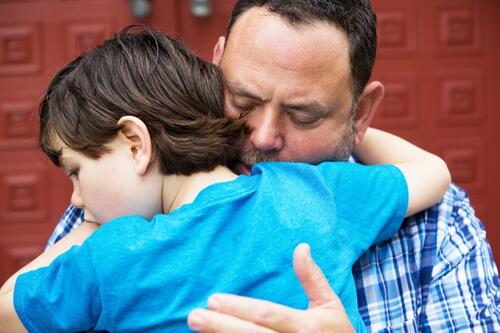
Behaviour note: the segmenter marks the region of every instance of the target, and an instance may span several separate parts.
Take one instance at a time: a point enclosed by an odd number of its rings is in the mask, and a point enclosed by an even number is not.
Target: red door
[[[451,169],[453,181],[467,190],[477,214],[486,227],[487,235],[498,263],[500,256],[500,215],[496,210],[499,201],[500,175],[497,168],[500,163],[500,141],[497,132],[500,119],[498,96],[500,89],[499,43],[500,27],[498,20],[500,13],[500,2],[496,0],[374,0],[373,4],[378,16],[379,49],[374,78],[383,81],[387,90],[385,100],[374,121],[374,126],[396,133],[443,157]]]
[[[450,166],[455,181],[467,190],[478,213],[485,225],[496,256],[500,256],[500,220],[494,209],[500,197],[494,192],[500,185],[500,177],[494,166],[500,165],[499,141],[493,133],[500,120],[500,113],[495,110],[498,105],[496,95],[500,90],[496,78],[500,77],[500,68],[495,57],[500,51],[497,41],[500,31],[500,25],[495,21],[500,11],[500,3],[496,0],[376,0],[372,1],[379,17],[379,52],[374,78],[382,80],[386,87],[386,99],[375,120],[375,125],[403,136],[444,157]],[[71,190],[70,182],[40,154],[36,142],[36,110],[39,99],[54,72],[76,54],[98,43],[125,24],[144,23],[181,37],[202,57],[210,59],[212,47],[218,36],[223,34],[234,0],[212,0],[209,16],[196,16],[204,12],[191,6],[193,2],[182,0],[152,0],[150,17],[140,20],[133,18],[128,0],[0,0],[0,278],[1,282],[41,251],[52,229],[69,201]]]

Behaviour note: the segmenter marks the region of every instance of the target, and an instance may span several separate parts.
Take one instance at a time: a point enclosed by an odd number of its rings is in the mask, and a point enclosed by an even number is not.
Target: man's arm
[[[451,331],[456,332],[500,332],[500,281],[497,268],[486,235],[484,227],[475,214],[466,193],[453,184],[439,207],[439,216],[432,269],[428,277],[420,282],[427,293],[420,310],[419,330],[427,332]]]
[[[69,205],[63,214],[51,235],[48,241],[46,246],[46,250],[52,246],[57,242],[70,233],[83,223],[84,219],[84,211],[72,205]]]

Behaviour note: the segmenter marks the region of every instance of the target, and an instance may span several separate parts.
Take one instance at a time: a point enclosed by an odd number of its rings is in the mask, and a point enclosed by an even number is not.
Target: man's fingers
[[[216,294],[211,296],[208,301],[208,310],[196,309],[188,316],[188,323],[191,329],[202,333],[247,332],[257,333],[316,332],[354,332],[350,322],[340,301],[329,285],[322,271],[311,258],[308,244],[299,244],[295,250],[293,259],[295,271],[310,301],[309,310],[297,310],[281,305],[262,300],[228,294]]]
[[[188,326],[194,331],[202,333],[227,333],[240,332],[263,333],[277,333],[277,332],[267,328],[259,326],[251,322],[242,320],[225,314],[203,309],[195,309],[188,315]]]
[[[311,257],[309,245],[301,242],[295,249],[293,257],[293,264],[295,272],[303,288],[309,299],[309,306],[310,308],[322,305],[332,301],[338,301],[338,298],[331,288],[322,271],[316,264]]]
[[[208,308],[212,310],[236,317],[245,321],[249,321],[276,331],[283,332],[296,332],[299,326],[305,311],[294,309],[278,304],[258,299],[251,298],[229,294],[215,294],[210,297],[208,301]]]

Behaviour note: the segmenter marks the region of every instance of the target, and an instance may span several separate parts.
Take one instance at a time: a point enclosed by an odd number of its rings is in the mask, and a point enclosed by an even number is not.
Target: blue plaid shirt
[[[358,294],[359,310],[369,331],[386,332],[500,332],[500,282],[491,249],[486,239],[484,227],[476,216],[464,191],[452,184],[440,203],[405,220],[399,232],[390,240],[374,245],[358,261],[353,268]],[[70,205],[59,223],[49,241],[49,247],[83,222],[83,212]]]

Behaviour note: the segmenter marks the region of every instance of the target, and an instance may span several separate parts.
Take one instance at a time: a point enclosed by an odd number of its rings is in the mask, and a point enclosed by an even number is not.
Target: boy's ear
[[[212,63],[218,66],[219,66],[222,60],[223,52],[224,54],[225,40],[226,40],[224,36],[220,36],[215,46],[214,46],[212,58]]]
[[[357,106],[355,118],[355,145],[359,144],[362,140],[366,132],[372,121],[375,114],[383,99],[384,95],[384,87],[382,83],[377,81],[374,81],[367,84],[360,97]]]
[[[147,172],[149,166],[153,159],[153,148],[151,138],[148,130],[143,121],[136,117],[132,116],[124,116],[118,120],[117,124],[121,126],[119,134],[130,153],[134,162],[137,173],[142,176]]]

